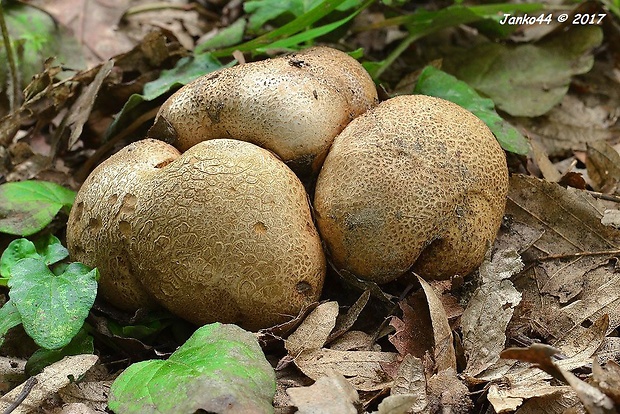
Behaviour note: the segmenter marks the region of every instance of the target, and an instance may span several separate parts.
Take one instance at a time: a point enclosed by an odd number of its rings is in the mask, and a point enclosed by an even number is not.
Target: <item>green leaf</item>
[[[254,0],[248,1],[243,4],[244,11],[250,15],[248,23],[248,29],[252,32],[256,32],[267,22],[288,14],[294,17],[298,17],[303,15],[316,7],[321,3],[321,0]],[[361,4],[361,0],[346,0],[335,8],[339,11],[345,11]]]
[[[162,71],[159,78],[144,85],[143,94],[132,94],[106,132],[106,139],[114,136],[148,110],[146,108],[148,103],[164,95],[174,88],[184,85],[205,74],[225,67],[209,53],[204,53],[182,58],[178,61],[173,69]]]
[[[62,274],[58,275],[53,274],[41,258],[27,258],[19,261],[11,269],[11,278],[9,279],[10,295],[21,316],[25,331],[40,346],[47,349],[56,349],[64,346],[69,343],[82,326],[95,300],[97,289],[97,271],[79,263],[70,263]]]
[[[64,206],[68,211],[73,203],[76,193],[57,184],[49,182],[32,180],[27,181],[7,183],[0,185],[0,232],[16,235],[27,236],[36,233],[46,227]]]
[[[378,78],[399,56],[407,50],[412,43],[426,36],[446,28],[488,20],[497,21],[503,13],[530,12],[542,9],[543,5],[539,3],[521,4],[503,3],[499,4],[468,6],[457,4],[435,11],[430,11],[420,8],[412,14],[387,19],[383,24],[400,25],[405,25],[409,33],[380,64],[371,66],[369,72],[374,79]]]
[[[219,57],[229,55],[236,50],[243,52],[248,51],[253,51],[257,48],[268,44],[280,39],[285,38],[306,30],[310,26],[333,11],[344,3],[350,0],[324,0],[314,8],[298,17],[294,20],[276,29],[256,38],[242,44],[234,46],[213,52],[213,56]]]
[[[36,246],[29,239],[21,238],[11,242],[4,251],[0,259],[0,275],[5,278],[10,278],[12,265],[25,258],[40,258],[40,256],[37,252]]]
[[[59,239],[52,235],[48,235],[37,239],[34,243],[24,238],[13,240],[7,247],[0,258],[0,275],[5,278],[9,278],[11,273],[11,267],[20,260],[26,258],[42,258],[48,266],[68,257],[68,251],[61,243]]]
[[[25,372],[27,376],[33,376],[41,372],[46,367],[61,360],[66,356],[75,355],[90,354],[94,354],[94,344],[93,337],[89,335],[84,329],[80,329],[76,336],[72,339],[70,343],[59,349],[49,350],[51,349],[38,349],[28,360],[25,367]]]
[[[591,69],[594,59],[591,50],[601,44],[603,37],[601,28],[597,26],[574,26],[566,31],[537,43],[514,46],[491,42],[485,43],[468,50],[450,55],[444,59],[443,68],[493,100],[499,109],[511,115],[533,117],[543,115],[562,100],[567,91],[573,75],[585,73]]]
[[[212,37],[198,45],[194,50],[194,54],[199,54],[211,49],[221,48],[231,46],[239,43],[242,41],[247,22],[245,19],[241,18],[230,25],[220,30]]]
[[[13,301],[9,299],[0,309],[0,346],[4,342],[4,338],[7,332],[12,328],[22,323],[21,317]]]
[[[58,262],[68,257],[69,252],[62,244],[58,238],[52,235],[46,235],[34,241],[37,253],[42,257],[48,266]]]
[[[526,138],[515,128],[498,115],[492,100],[478,95],[475,90],[464,82],[432,66],[426,66],[420,74],[414,93],[423,94],[442,98],[453,102],[469,110],[484,122],[495,135],[503,148],[508,151],[519,154],[527,154],[529,150],[529,144]]]
[[[133,364],[116,379],[110,390],[109,407],[116,413],[130,414],[135,413],[145,414],[192,413],[198,410],[221,413],[228,412],[273,413],[271,402],[275,393],[275,375],[273,369],[266,359],[253,334],[247,332],[235,325],[225,325],[216,323],[200,327],[167,361],[153,360]]]
[[[264,52],[270,49],[284,49],[294,47],[305,42],[308,42],[333,31],[351,20],[367,7],[374,3],[374,0],[367,0],[363,6],[344,18],[335,22],[318,27],[310,29],[296,35],[276,41],[263,47],[258,47],[255,51]]]

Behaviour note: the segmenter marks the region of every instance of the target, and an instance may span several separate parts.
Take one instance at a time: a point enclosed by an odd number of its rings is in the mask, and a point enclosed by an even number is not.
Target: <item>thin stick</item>
[[[154,118],[160,107],[156,107],[140,116],[120,133],[110,139],[99,148],[83,165],[76,173],[76,178],[79,182],[83,182],[90,172],[105,154],[109,151],[120,141],[133,133],[147,121]]]
[[[562,254],[550,255],[542,257],[536,259],[538,262],[571,258],[585,257],[590,256],[618,255],[620,254],[620,249],[615,250],[593,251],[580,252],[567,254]]]
[[[587,192],[595,198],[597,198],[601,199],[618,203],[620,203],[620,197],[614,195],[606,194],[594,191],[586,190]]]
[[[9,67],[9,74],[10,76],[9,81],[11,84],[11,92],[9,95],[9,99],[10,111],[13,112],[20,104],[20,83],[19,76],[16,65],[15,58],[4,16],[4,10],[1,1],[0,4],[0,27],[7,56]]]
[[[8,407],[4,410],[2,414],[9,414],[15,410],[27,397],[38,382],[37,377],[31,377],[24,383],[24,387],[14,402]]]

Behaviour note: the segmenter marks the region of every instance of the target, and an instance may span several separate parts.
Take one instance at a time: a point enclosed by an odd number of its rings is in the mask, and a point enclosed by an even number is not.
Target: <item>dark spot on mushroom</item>
[[[300,281],[302,282],[297,283],[295,287],[295,288],[298,293],[306,295],[311,293],[312,292],[312,288],[311,284],[305,281]]]

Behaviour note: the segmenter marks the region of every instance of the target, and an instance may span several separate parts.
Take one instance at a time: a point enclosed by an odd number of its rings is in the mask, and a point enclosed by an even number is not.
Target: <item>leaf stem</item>
[[[13,112],[20,103],[20,88],[19,90],[20,83],[13,51],[4,15],[4,10],[1,1],[0,4],[0,28],[6,53],[9,66],[9,80],[11,88],[11,92],[9,95],[9,101],[10,111]]]

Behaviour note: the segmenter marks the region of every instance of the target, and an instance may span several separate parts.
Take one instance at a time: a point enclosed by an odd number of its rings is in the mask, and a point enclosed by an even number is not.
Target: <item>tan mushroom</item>
[[[235,140],[217,139],[197,144],[182,154],[166,143],[155,140],[145,140],[129,145],[97,167],[84,183],[78,194],[69,218],[67,233],[68,247],[73,259],[99,268],[101,274],[100,293],[116,306],[129,310],[160,304],[174,313],[197,324],[217,321],[237,324],[251,330],[269,327],[295,316],[303,306],[317,300],[321,292],[325,270],[325,261],[319,237],[312,221],[307,195],[300,181],[290,169],[269,152],[250,143]]]
[[[508,184],[508,174],[504,152],[487,126],[470,112],[455,104],[438,98],[410,94],[389,99],[351,122],[335,140],[319,175],[316,187],[314,203],[319,230],[337,267],[345,269],[362,278],[381,283],[396,279],[411,269],[428,278],[448,278],[456,274],[465,275],[480,265],[500,226],[505,206]]]

